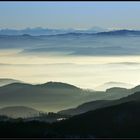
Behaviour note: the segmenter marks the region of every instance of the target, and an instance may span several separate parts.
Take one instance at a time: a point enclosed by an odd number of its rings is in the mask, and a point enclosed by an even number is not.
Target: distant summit
[[[40,85],[39,86],[43,87],[52,88],[56,88],[65,89],[63,88],[70,89],[79,89],[79,88],[73,85],[65,83],[59,82],[49,82],[45,83]]]
[[[45,35],[51,35],[64,34],[73,32],[74,33],[95,33],[107,31],[108,30],[100,27],[93,27],[90,29],[53,29],[38,27],[34,28],[30,28],[20,29],[22,30],[18,29],[1,29],[0,31],[0,35],[34,35],[32,36],[36,35],[34,36]]]
[[[124,29],[122,30],[116,30],[104,32],[100,32],[96,34],[98,35],[140,35],[140,30],[130,30]]]
[[[103,84],[96,87],[94,88],[97,90],[105,91],[106,90],[110,88],[116,87],[125,88],[132,88],[133,86],[133,85],[126,83],[121,82],[117,82],[111,81],[112,82],[107,82]]]
[[[26,37],[30,37],[32,35],[28,34],[23,34],[22,36]]]

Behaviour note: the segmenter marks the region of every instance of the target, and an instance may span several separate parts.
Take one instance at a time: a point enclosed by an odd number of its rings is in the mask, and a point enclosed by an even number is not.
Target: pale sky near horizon
[[[140,2],[0,2],[0,28],[14,28],[19,29],[29,27],[33,28],[34,27],[55,28],[78,28],[82,29],[89,28],[96,26],[102,27],[105,28],[123,28],[136,29],[140,29],[140,24],[139,26],[140,20],[140,14],[139,16],[140,10]]]

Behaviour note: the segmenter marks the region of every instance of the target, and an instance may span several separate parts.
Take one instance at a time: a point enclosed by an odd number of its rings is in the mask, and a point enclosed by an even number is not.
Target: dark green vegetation
[[[111,137],[117,138],[117,137],[121,138],[140,137],[139,129],[140,125],[140,119],[139,121],[140,115],[140,102],[137,102],[131,101],[129,102],[120,104],[120,105],[113,106],[100,109],[93,111],[88,112],[74,117],[67,120],[59,123],[53,124],[53,130],[59,136],[60,134],[66,136],[76,135],[77,136],[88,137],[92,136],[93,137],[99,137],[113,138]]]
[[[1,118],[0,125],[0,133],[0,137],[54,137],[58,138],[62,137],[66,138],[67,137],[78,137],[107,138],[139,138],[140,136],[139,130],[140,126],[140,92],[136,92],[136,93],[115,101],[114,100],[114,105],[109,106],[94,110],[95,111],[89,111],[85,113],[71,117],[68,119],[59,122],[51,123],[47,123],[40,121],[30,120],[32,121],[26,121],[22,119],[7,119],[6,121],[6,117]],[[115,103],[116,101],[117,103],[116,105]],[[54,115],[56,114],[51,114]]]
[[[14,137],[13,138],[17,137],[15,138],[26,138],[33,137],[31,138],[40,137],[45,137],[46,132],[47,134],[48,128],[51,125],[49,124],[44,122],[34,121],[27,122],[23,122],[22,119],[19,119],[15,121],[6,121],[0,122],[0,135],[1,139],[3,137],[10,138]]]
[[[139,129],[140,125],[140,119],[139,121],[140,115],[140,92],[137,92],[133,94],[118,100],[110,102],[110,106],[101,108],[96,110],[81,114],[73,117],[68,120],[53,124],[54,131],[57,130],[58,134],[66,135],[70,136],[71,135],[83,136],[88,137],[92,136],[93,137],[112,137],[116,138],[117,137],[121,138],[122,137],[126,138],[133,137],[140,137]]]

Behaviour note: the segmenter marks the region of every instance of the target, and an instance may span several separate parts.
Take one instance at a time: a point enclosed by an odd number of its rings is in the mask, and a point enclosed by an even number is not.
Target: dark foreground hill
[[[139,127],[140,127],[140,123],[139,119],[140,117],[140,102],[136,102],[132,101],[131,102],[123,103],[122,104],[104,108],[93,111],[88,112],[71,118],[66,120],[51,124],[43,122],[37,121],[31,121],[25,122],[19,119],[15,121],[4,121],[0,122],[0,138],[4,137],[23,138],[32,137],[37,138],[41,137],[48,138],[84,138],[86,137],[91,138],[140,138]]]
[[[139,127],[140,129],[140,92],[138,92],[134,94],[119,100],[119,104],[106,107],[87,112],[79,115],[74,116],[68,119],[58,122],[50,124],[48,123],[36,121],[30,121],[26,122],[22,120],[18,119],[13,121],[12,120],[6,121],[1,121],[0,124],[0,137],[34,137],[55,138],[86,138],[84,137],[93,138],[140,138]]]
[[[114,100],[96,100],[98,101],[93,101],[82,104],[75,108],[72,108],[64,110],[59,111],[58,113],[68,115],[76,115],[84,113],[89,111],[98,109],[99,108],[103,108],[103,107],[111,105],[112,102],[114,102]]]
[[[68,120],[63,121],[59,123],[53,124],[54,131],[59,133],[56,134],[60,135],[60,134],[68,136],[72,135],[92,137],[111,137],[109,138],[115,137],[113,138],[119,137],[119,138],[123,137],[127,138],[132,137],[138,137],[140,138],[139,130],[140,124],[140,119],[139,121],[140,115],[140,92],[137,92],[133,94],[118,100],[111,101],[108,107],[102,107],[102,108],[87,112],[73,117]],[[95,102],[91,102],[86,105],[90,105]],[[138,87],[131,89],[133,90],[137,90],[135,89],[140,87]]]
[[[131,102],[124,103],[117,105],[100,109],[98,109],[94,111],[92,111],[76,116],[73,117],[68,120],[63,121],[55,124],[53,124],[53,132],[55,132],[55,135],[70,136],[88,137],[103,138],[140,138],[139,127],[140,129],[140,119],[139,121],[140,115],[140,102],[138,101],[129,101]]]

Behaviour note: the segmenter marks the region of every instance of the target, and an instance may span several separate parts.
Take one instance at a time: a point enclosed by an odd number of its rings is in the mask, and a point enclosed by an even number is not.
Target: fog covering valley
[[[34,36],[26,34],[22,35],[0,35],[0,67],[1,71],[0,76],[2,78],[8,78],[17,79],[29,83],[36,84],[43,83],[51,81],[64,82],[78,86],[83,88],[94,89],[99,86],[105,83],[113,81],[118,82],[126,83],[130,85],[128,88],[138,85],[140,82],[138,78],[140,69],[139,46],[140,32],[131,30],[119,30],[115,31],[112,31],[96,33],[71,33],[52,35],[44,35]]]
[[[58,34],[42,35],[32,35],[28,34],[16,35],[0,35],[0,67],[1,71],[0,76],[0,91],[1,101],[0,103],[1,107],[12,106],[28,106],[40,110],[48,112],[54,112],[75,107],[85,102],[97,100],[103,100],[118,99],[133,93],[133,92],[122,90],[121,92],[115,91],[108,93],[108,89],[115,87],[131,89],[140,84],[140,82],[138,78],[140,70],[139,47],[140,31],[130,30],[118,30],[114,31],[109,31],[90,33],[76,32],[76,31]],[[48,84],[58,84],[75,86],[78,89],[69,89],[65,88],[60,89],[56,88],[48,88]]]
[[[138,127],[137,118],[139,115],[139,102],[140,98],[139,94],[140,90],[140,47],[140,31],[132,30],[112,30],[114,31],[90,32],[80,32],[76,31],[70,32],[64,32],[57,31],[59,34],[39,35],[34,33],[32,34],[17,34],[16,31],[14,35],[2,34],[0,36],[0,107],[0,124],[4,125],[4,129],[0,128],[0,132],[4,132],[0,135],[6,137],[5,132],[9,134],[8,136],[21,137],[30,137],[34,136],[41,137],[105,137],[116,137],[118,133],[125,137],[127,133],[122,133],[123,127],[127,131],[132,131],[129,136],[136,134],[127,125]],[[26,130],[22,125],[27,125]],[[17,126],[11,129],[15,123]],[[18,128],[20,133],[16,134]],[[112,124],[119,127],[112,127]],[[133,119],[134,124],[130,123]],[[105,115],[105,119],[101,118]],[[107,133],[111,131],[111,135]],[[29,131],[30,127],[32,131]],[[101,131],[100,129],[105,129]]]

